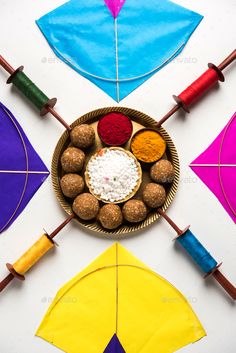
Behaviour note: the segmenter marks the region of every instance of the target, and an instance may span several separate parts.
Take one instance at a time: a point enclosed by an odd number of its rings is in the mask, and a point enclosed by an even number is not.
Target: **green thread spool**
[[[37,109],[39,109],[41,115],[44,115],[48,112],[47,107],[53,107],[56,103],[56,98],[50,99],[25,75],[23,71],[18,71],[12,76],[11,81],[24,95],[24,96],[28,98]]]

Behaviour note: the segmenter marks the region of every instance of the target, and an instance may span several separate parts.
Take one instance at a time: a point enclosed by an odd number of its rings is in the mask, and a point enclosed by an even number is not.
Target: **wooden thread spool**
[[[181,93],[178,96],[174,95],[173,97],[177,104],[160,120],[156,123],[156,127],[159,127],[176,112],[181,108],[189,113],[189,106],[200,98],[219,81],[224,81],[224,77],[222,71],[233,62],[236,58],[236,48],[218,67],[213,64],[208,64],[209,69],[204,73],[196,80]]]
[[[207,250],[198,240],[189,229],[185,232],[185,233],[177,237],[176,239],[195,262],[201,269],[204,273],[208,273],[212,271],[217,265],[217,261],[213,258]]]
[[[53,108],[58,100],[55,98],[49,99],[24,73],[23,70],[23,66],[22,66],[18,69],[8,78],[7,83],[11,83],[27,98],[28,98],[31,103],[40,111],[40,115],[43,116],[47,114],[48,112],[48,107],[49,107]]]
[[[20,257],[13,265],[9,264],[6,265],[10,273],[0,282],[0,292],[15,278],[21,280],[25,280],[24,274],[30,270],[49,250],[53,248],[56,244],[53,239],[57,235],[74,217],[74,215],[71,215],[49,235],[45,233],[39,239],[32,247],[25,252],[25,254]]]
[[[12,266],[15,271],[19,274],[23,276],[26,272],[44,256],[48,251],[54,247],[54,241],[51,239],[45,234],[43,234],[39,240],[17,260]]]
[[[189,106],[196,101],[214,85],[219,81],[225,82],[224,81],[224,77],[222,73],[216,66],[212,64],[208,64],[209,68],[207,71],[206,71],[196,80],[181,93],[177,96],[174,95],[173,98],[175,99],[176,103],[181,105],[181,106],[185,111],[189,113]]]
[[[182,246],[191,257],[194,261],[202,270],[202,271],[206,273],[205,278],[212,275],[225,290],[229,294],[233,300],[236,300],[236,289],[233,285],[219,270],[219,268],[223,263],[217,264],[216,260],[211,256],[207,250],[197,239],[192,233],[189,229],[189,226],[182,230],[170,219],[162,209],[158,209],[159,214],[166,220],[177,233],[177,237],[175,238]]]
[[[59,114],[53,109],[57,101],[56,98],[49,99],[23,72],[24,67],[22,66],[15,70],[0,54],[0,64],[10,75],[6,83],[11,83],[18,88],[19,91],[32,102],[33,105],[40,111],[40,115],[43,116],[50,112],[66,129],[70,131],[72,129]]]

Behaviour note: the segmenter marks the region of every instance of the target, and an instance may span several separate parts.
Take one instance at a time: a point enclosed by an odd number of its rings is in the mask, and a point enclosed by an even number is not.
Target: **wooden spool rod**
[[[218,73],[220,81],[224,81],[224,77],[222,73],[223,70],[233,62],[236,58],[236,49],[218,66],[213,65],[215,64],[208,64],[209,69],[210,68],[212,68]],[[157,122],[156,127],[159,127],[168,119],[181,108],[187,112],[189,113],[189,109],[188,108],[180,98],[179,100],[179,97],[174,95],[173,97],[175,100],[177,104],[159,121]]]
[[[51,99],[50,99],[48,103],[45,107],[41,113],[41,115],[44,115],[48,113],[49,112],[68,130],[69,130],[70,132],[71,128],[66,122],[54,109],[55,103],[56,105],[57,99],[55,98]],[[13,76],[17,74],[18,72],[23,71],[24,67],[22,66],[21,66],[15,70],[0,54],[0,64],[10,75],[10,76],[7,81],[7,83],[10,83]]]
[[[0,292],[2,292],[7,285],[15,278],[20,279],[18,280],[23,280],[26,278],[16,272],[11,264],[7,264],[7,267],[10,273],[0,282]],[[51,235],[46,234],[48,238],[52,239],[74,218],[74,215],[71,215],[50,234]]]
[[[231,297],[234,300],[236,300],[236,288],[222,273],[219,269],[219,267],[223,264],[221,263],[215,267],[211,272],[206,274],[205,277],[206,278],[210,276],[213,276],[224,289]],[[157,211],[170,225],[176,232],[177,233],[177,237],[175,239],[179,237],[180,236],[184,235],[189,228],[189,226],[182,230],[177,226],[174,222],[163,210],[159,208]]]

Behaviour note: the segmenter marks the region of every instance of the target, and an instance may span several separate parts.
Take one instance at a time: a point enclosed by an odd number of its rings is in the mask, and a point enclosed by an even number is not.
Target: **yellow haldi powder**
[[[166,148],[166,143],[165,141],[159,133],[153,130],[145,129],[135,134],[131,142],[131,149],[132,153],[136,156],[137,159],[143,162],[150,163],[154,162],[158,160],[162,157],[165,152]]]

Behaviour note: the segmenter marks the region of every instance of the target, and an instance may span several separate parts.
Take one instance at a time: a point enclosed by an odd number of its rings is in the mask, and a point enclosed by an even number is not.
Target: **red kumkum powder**
[[[126,116],[120,113],[113,112],[115,113],[110,113],[106,115],[99,120],[98,127],[97,126],[98,133],[101,139],[106,145],[113,146],[120,146],[126,143],[130,138],[132,134],[133,128],[131,120]]]

